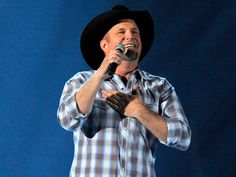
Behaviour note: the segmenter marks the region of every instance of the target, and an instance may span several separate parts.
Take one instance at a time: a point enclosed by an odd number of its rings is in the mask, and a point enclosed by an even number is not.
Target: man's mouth
[[[124,44],[125,50],[126,50],[125,53],[125,58],[124,56],[123,60],[132,61],[137,59],[138,55],[137,51],[138,47],[136,44],[132,43],[127,43],[129,44]]]
[[[138,46],[137,45],[133,44],[127,44],[125,45],[124,45],[126,49],[134,49]]]

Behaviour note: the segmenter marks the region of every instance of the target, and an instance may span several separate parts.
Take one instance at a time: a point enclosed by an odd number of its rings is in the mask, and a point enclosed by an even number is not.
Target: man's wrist
[[[94,73],[93,77],[98,81],[101,81],[105,80],[105,75],[98,70]]]
[[[134,111],[134,117],[139,120],[140,118],[141,120],[142,116],[146,114],[148,110],[147,109],[144,105],[139,105]]]

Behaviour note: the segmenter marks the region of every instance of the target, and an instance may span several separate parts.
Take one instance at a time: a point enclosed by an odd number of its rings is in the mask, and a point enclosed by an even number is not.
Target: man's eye
[[[140,32],[136,31],[131,32],[134,34],[138,34]]]
[[[124,34],[124,31],[118,31],[117,34]]]

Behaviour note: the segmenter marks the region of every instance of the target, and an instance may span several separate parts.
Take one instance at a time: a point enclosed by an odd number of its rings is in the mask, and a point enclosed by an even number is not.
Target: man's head
[[[107,51],[115,48],[119,44],[123,44],[128,50],[128,48],[133,51],[137,54],[137,62],[140,62],[146,54],[150,48],[154,37],[154,27],[152,19],[148,11],[129,11],[129,9],[124,6],[116,6],[112,8],[112,10],[101,14],[96,17],[91,21],[87,25],[84,30],[81,37],[81,51],[84,58],[90,67],[96,70],[100,65]]]
[[[111,50],[112,50],[116,48],[117,45],[122,44],[125,48],[125,53],[129,53],[133,55],[131,56],[127,56],[131,58],[126,60],[124,59],[120,66],[118,67],[125,68],[127,67],[135,69],[137,67],[139,59],[141,53],[142,45],[138,27],[137,26],[134,20],[128,19],[121,19],[120,22],[115,25],[106,33],[104,37],[100,42],[100,46],[106,56]]]

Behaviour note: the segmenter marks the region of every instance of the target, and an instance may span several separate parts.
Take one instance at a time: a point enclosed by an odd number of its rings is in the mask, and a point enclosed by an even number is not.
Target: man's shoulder
[[[95,71],[93,70],[89,70],[91,71],[80,71],[76,73],[71,77],[69,79],[67,82],[79,81],[80,80],[82,82],[88,79],[92,76]]]
[[[87,77],[85,76],[89,77],[94,74],[95,70],[89,70],[87,71],[80,71],[76,73],[73,77],[80,76],[82,76]]]
[[[161,76],[152,74],[146,71],[140,70],[140,74],[145,81],[148,82],[148,83],[153,85],[154,83],[157,86],[165,88],[163,87],[173,87],[170,83],[166,78],[166,77]]]
[[[168,80],[166,78],[158,75],[155,75],[143,70],[140,70],[140,75],[144,78],[142,79],[153,81],[157,81],[162,82]]]
[[[95,71],[94,70],[90,70],[88,71],[80,71],[74,74],[71,78],[71,79],[76,78],[80,78],[78,77],[85,78],[89,78],[93,75]]]

